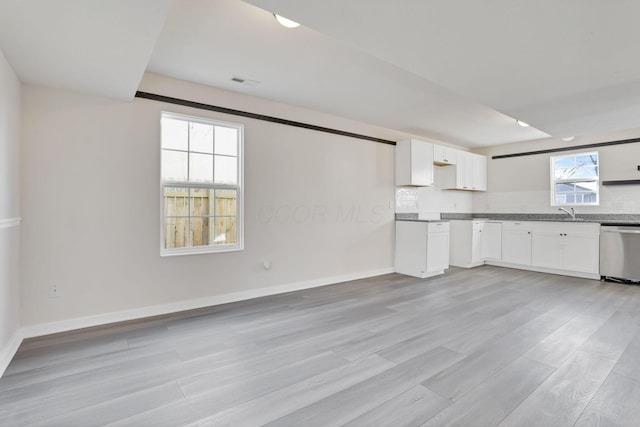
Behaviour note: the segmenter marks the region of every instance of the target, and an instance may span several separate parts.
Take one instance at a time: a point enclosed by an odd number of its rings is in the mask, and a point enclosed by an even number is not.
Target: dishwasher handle
[[[615,233],[626,234],[640,234],[640,230],[615,230],[601,229],[601,232]]]

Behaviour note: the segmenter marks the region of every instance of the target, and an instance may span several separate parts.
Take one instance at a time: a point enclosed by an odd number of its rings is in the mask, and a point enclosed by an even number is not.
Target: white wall
[[[8,358],[12,356],[18,341],[15,336],[19,323],[19,307],[20,303],[19,290],[19,219],[20,215],[19,196],[19,162],[20,84],[15,74],[1,51],[0,53],[0,376],[8,362]]]
[[[491,147],[476,151],[489,157],[488,164],[488,192],[473,194],[473,211],[477,213],[558,213],[557,208],[550,205],[550,156],[598,150],[600,163],[600,180],[623,180],[640,179],[640,171],[636,170],[640,162],[640,143],[610,146],[597,148],[492,160],[491,156],[603,142],[636,138],[640,137],[640,128],[618,132],[579,137],[570,142],[554,139],[550,139]],[[640,214],[640,184],[630,186],[600,186],[600,206],[575,208],[578,213],[611,213]]]
[[[244,297],[279,289],[279,285],[326,282],[336,278],[358,277],[390,271],[393,267],[393,146],[141,99],[126,103],[27,85],[23,87],[22,208],[24,220],[22,240],[22,324],[28,326],[136,309],[185,301],[213,302],[216,296],[240,293]],[[170,257],[159,257],[159,118],[162,110],[243,123],[245,127],[245,250],[241,252]],[[143,81],[140,90],[392,139],[407,137],[387,130],[273,102],[148,74]],[[59,284],[62,297],[51,299],[48,295],[48,285]],[[261,264],[267,259],[272,262],[271,270],[265,271]]]

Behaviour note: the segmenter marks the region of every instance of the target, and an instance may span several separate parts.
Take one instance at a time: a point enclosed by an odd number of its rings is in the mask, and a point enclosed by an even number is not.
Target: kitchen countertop
[[[448,219],[429,219],[409,218],[396,218],[396,221],[417,222],[435,223],[440,222],[450,222],[450,220]]]
[[[455,220],[472,220],[505,221],[535,221],[556,222],[579,223],[598,223],[604,225],[640,225],[640,214],[584,214],[576,213],[577,219],[573,220],[564,214],[529,214],[481,213],[477,214],[459,213],[441,213],[441,220],[429,219],[420,219],[418,213],[406,213],[404,214],[396,214],[396,220],[403,221],[437,222]]]

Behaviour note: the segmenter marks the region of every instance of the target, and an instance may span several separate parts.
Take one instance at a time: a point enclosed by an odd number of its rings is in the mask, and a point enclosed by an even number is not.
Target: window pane
[[[209,183],[213,182],[213,156],[208,154],[198,154],[190,153],[189,182],[204,182]]]
[[[206,218],[191,218],[190,225],[191,223],[192,246],[207,246],[213,244],[210,240],[210,218],[204,217]]]
[[[575,166],[575,157],[571,156],[572,157],[561,157],[555,158],[554,163],[554,169],[562,169],[571,168]]]
[[[164,248],[182,248],[188,246],[188,237],[187,230],[188,218],[165,218],[164,223]]]
[[[165,187],[163,196],[164,198],[164,217],[177,216],[188,216],[188,188]]]
[[[576,157],[576,163],[578,166],[582,166],[589,165],[593,166],[598,164],[598,158],[597,154],[593,154],[591,155],[580,155]]]
[[[580,203],[596,203],[597,201],[597,193],[593,192],[579,192],[575,194],[577,199]]]
[[[214,189],[195,189],[195,188],[191,190],[191,195],[190,202],[191,209],[190,211],[192,216],[214,216]]]
[[[233,157],[219,156],[215,155],[215,164],[214,168],[215,176],[215,183],[220,184],[237,184],[237,157]]]
[[[555,197],[555,204],[559,204],[558,205],[567,203],[566,196],[565,194],[556,194]]]
[[[233,244],[237,243],[236,221],[235,217],[215,217],[215,226],[213,244]]]
[[[575,177],[576,169],[574,168],[562,168],[560,169],[555,169],[554,174],[555,180],[565,180],[574,179]]]
[[[189,136],[190,142],[190,151],[209,153],[213,154],[213,125],[190,122],[190,132]]]
[[[579,168],[578,169],[575,175],[576,178],[592,178],[597,179],[598,175],[598,167],[596,166],[583,166]]]
[[[555,184],[555,190],[556,194],[568,193],[572,193],[576,190],[573,183],[561,183],[559,184]]]
[[[162,150],[162,158],[161,173],[163,181],[187,181],[187,152],[182,152],[166,150]]]
[[[167,148],[188,151],[188,121],[172,119],[163,117],[161,120],[161,134],[162,148]]]
[[[218,154],[237,156],[238,152],[238,130],[234,128],[223,127],[221,126],[215,126],[215,153]]]
[[[237,190],[216,190],[215,195],[215,216],[236,216]]]
[[[576,191],[581,192],[579,191],[593,192],[597,192],[598,185],[597,182],[580,182],[575,184],[576,188]]]

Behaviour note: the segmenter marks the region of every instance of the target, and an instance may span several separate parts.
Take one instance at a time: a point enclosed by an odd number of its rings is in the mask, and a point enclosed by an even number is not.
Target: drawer
[[[502,227],[503,231],[517,231],[515,230],[531,231],[533,226],[534,225],[530,222],[520,221],[503,221],[502,223]]]
[[[538,232],[557,232],[568,233],[591,234],[599,234],[600,228],[600,224],[596,223],[556,222],[545,222],[536,223],[534,226],[533,231]]]
[[[429,223],[428,224],[428,231],[429,233],[436,232],[449,232],[449,228],[450,226],[449,222],[431,222]]]

